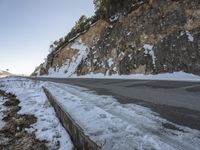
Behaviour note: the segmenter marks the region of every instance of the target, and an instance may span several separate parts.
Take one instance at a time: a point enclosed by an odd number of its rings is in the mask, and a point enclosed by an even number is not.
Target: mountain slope
[[[106,75],[118,74],[122,75],[142,73],[143,74],[154,74],[167,72],[182,71],[195,74],[200,75],[200,7],[199,0],[190,1],[190,0],[181,1],[177,0],[168,0],[164,1],[160,0],[148,0],[144,1],[136,1],[134,4],[135,7],[128,13],[118,12],[108,20],[99,20],[87,30],[57,50],[49,54],[46,62],[40,65],[32,75],[44,75],[69,77],[73,75],[84,75],[92,73],[102,73]]]

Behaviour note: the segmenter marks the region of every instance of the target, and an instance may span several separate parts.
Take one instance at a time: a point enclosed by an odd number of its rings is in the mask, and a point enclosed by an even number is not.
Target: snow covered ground
[[[4,78],[10,76],[8,75],[0,75],[0,78]]]
[[[196,130],[174,124],[160,117],[157,113],[153,112],[149,109],[138,105],[132,104],[125,104],[125,105],[118,103],[116,99],[115,99],[110,96],[100,96],[87,89],[69,85],[52,83],[50,84],[48,83],[44,85],[53,95],[56,99],[57,103],[61,105],[64,110],[69,113],[84,130],[85,134],[87,135],[106,150],[128,150],[132,149],[143,150],[148,150],[152,149],[157,150],[173,150],[177,149],[186,150],[199,150],[200,144],[200,131]],[[165,124],[170,124],[178,130],[168,129],[163,126]]]
[[[181,71],[179,72],[169,73],[165,73],[154,75],[135,74],[127,75],[120,75],[116,74],[109,76],[105,76],[105,75],[101,73],[97,74],[93,74],[93,73],[87,75],[81,76],[74,75],[70,77],[73,78],[94,78],[111,79],[129,79],[146,80],[163,80],[180,81],[200,81],[200,76],[192,74],[186,73]],[[63,77],[65,76],[61,76],[59,77]]]
[[[77,124],[83,128],[84,132],[88,136],[105,150],[128,150],[132,149],[143,150],[148,150],[152,149],[157,150],[174,150],[178,149],[183,150],[199,150],[200,144],[200,131],[198,130],[192,129],[174,124],[162,118],[156,113],[152,111],[148,108],[133,104],[120,104],[117,100],[110,96],[98,95],[88,89],[70,85],[47,82],[35,82],[27,79],[19,78],[9,78],[5,79],[1,79],[0,83],[6,86],[0,88],[17,95],[18,99],[20,99],[20,106],[23,106],[19,113],[26,114],[33,114],[38,118],[38,122],[34,124],[32,129],[28,129],[29,133],[35,131],[37,138],[49,141],[49,146],[54,150],[59,140],[62,149],[71,149],[72,145],[67,133],[61,125],[56,117],[53,109],[48,102],[42,90],[42,86],[48,89],[65,111],[70,114]],[[163,124],[170,124],[174,129],[165,128]]]
[[[5,99],[3,99],[3,98],[0,94],[0,129],[2,129],[3,128],[5,124],[3,120],[2,120],[4,116],[4,112],[6,108],[3,106],[4,101],[5,103]]]
[[[74,74],[73,75],[69,77],[64,73],[56,73],[47,75],[39,76],[40,77],[64,78],[88,78],[105,79],[128,79],[145,80],[161,80],[178,81],[191,81],[195,82],[196,81],[200,81],[200,76],[188,73],[186,73],[181,71],[179,72],[169,73],[165,73],[154,75],[135,74],[128,75],[124,75],[114,74],[110,76],[108,75],[104,75],[103,73],[99,73],[95,74],[93,73],[81,76],[76,76],[78,75]]]
[[[32,125],[32,128],[26,130],[29,132],[35,132],[37,138],[41,140],[44,140],[48,142],[48,146],[50,150],[54,150],[59,148],[61,150],[70,150],[74,147],[73,146],[67,132],[65,130],[62,126],[57,118],[54,110],[50,105],[41,87],[43,83],[37,82],[33,82],[33,81],[22,78],[6,78],[0,80],[0,85],[5,85],[1,87],[0,88],[2,90],[15,94],[20,101],[21,110],[17,113],[22,114],[28,114],[33,115],[38,118],[36,123]],[[2,99],[0,99],[0,109],[2,106]]]
[[[4,71],[0,70],[0,78],[5,78],[3,77],[11,76],[11,73]]]
[[[0,78],[5,78],[6,76],[5,75],[1,75]]]

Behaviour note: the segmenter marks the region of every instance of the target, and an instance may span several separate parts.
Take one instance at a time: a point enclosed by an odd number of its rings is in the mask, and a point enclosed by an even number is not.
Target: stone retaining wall
[[[65,129],[66,129],[69,134],[74,145],[75,149],[82,150],[99,150],[102,148],[99,146],[87,136],[85,135],[83,130],[72,118],[67,112],[63,110],[62,106],[56,103],[56,101],[52,94],[44,87],[43,88],[43,89],[49,101],[54,108],[58,117],[63,125]]]

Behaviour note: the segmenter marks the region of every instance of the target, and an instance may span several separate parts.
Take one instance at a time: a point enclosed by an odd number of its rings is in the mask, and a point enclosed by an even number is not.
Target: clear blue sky
[[[28,74],[32,73],[36,66],[40,64],[48,54],[48,49],[50,44],[54,41],[65,35],[69,32],[72,27],[82,14],[84,14],[87,16],[92,16],[94,12],[93,4],[93,0],[0,0],[0,70],[9,69],[11,73],[22,74]]]

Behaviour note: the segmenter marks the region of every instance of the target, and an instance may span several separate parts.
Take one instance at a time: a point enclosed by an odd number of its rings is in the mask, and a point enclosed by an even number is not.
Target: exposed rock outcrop
[[[75,74],[79,75],[83,75],[91,73],[103,73],[108,75],[115,74],[133,74],[138,73],[149,74],[153,74],[166,72],[183,71],[200,75],[200,4],[199,0],[186,0],[182,1],[178,0],[147,0],[139,3],[132,11],[127,14],[119,13],[112,17],[109,21],[99,20],[91,26],[89,30],[81,34],[76,38],[62,47],[58,50],[48,55],[47,61],[43,64],[35,71],[40,70],[37,75],[49,74],[50,75],[62,74],[64,76],[68,77]]]

